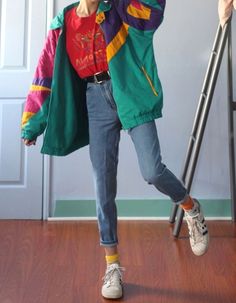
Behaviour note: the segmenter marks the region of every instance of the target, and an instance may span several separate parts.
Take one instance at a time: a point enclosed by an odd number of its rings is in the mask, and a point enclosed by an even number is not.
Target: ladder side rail
[[[195,116],[192,131],[190,137],[185,163],[182,175],[182,180],[185,185],[186,181],[186,178],[188,170],[189,164],[191,160],[192,151],[194,147],[195,141],[196,143],[196,138],[203,111],[205,105],[207,100],[206,100],[209,93],[209,88],[211,81],[211,76],[215,67],[217,62],[217,58],[221,43],[222,39],[222,36],[223,32],[220,25],[219,24],[217,31],[213,45],[213,46],[206,72],[202,88]]]
[[[211,54],[207,68],[207,69],[203,83],[201,94],[199,100],[198,105],[195,116],[192,130],[187,150],[186,156],[185,158],[183,171],[181,179],[185,185],[186,181],[185,180],[188,172],[189,166],[190,161],[192,156],[192,152],[194,147],[197,130],[199,126],[200,117],[201,117],[204,104],[206,97],[208,93],[209,85],[211,74],[215,64],[215,61],[222,35],[222,29],[220,25],[219,25],[217,29],[216,35],[214,41]],[[175,222],[175,221],[178,208],[178,204],[173,204],[169,219],[170,224]]]
[[[233,113],[235,109],[236,111],[235,105],[234,107],[235,103],[233,97],[233,72],[232,43],[232,23],[231,25],[232,15],[229,24],[228,49],[227,71],[228,85],[228,126],[229,148],[229,160],[230,180],[231,202],[231,208],[232,220],[236,222],[236,187],[235,164],[235,158],[234,137],[234,120]]]
[[[198,132],[196,138],[196,143],[194,146],[193,152],[193,156],[192,156],[189,169],[189,173],[186,179],[186,186],[189,191],[191,187],[195,170],[199,154],[202,141],[207,121],[210,109],[212,102],[215,89],[223,56],[226,45],[227,40],[229,31],[228,32],[229,27],[229,23],[227,23],[224,28],[223,30],[221,42],[219,46],[219,50],[218,51],[216,60],[215,65],[212,71],[212,76],[209,85],[209,92],[206,98],[206,101],[204,105],[203,111],[199,125]]]
[[[199,128],[196,137],[196,141],[192,152],[192,156],[191,160],[189,164],[189,169],[188,174],[186,177],[186,181],[185,185],[189,193],[191,188],[191,187],[196,166],[198,158],[203,137],[208,116],[213,97],[214,92],[219,72],[220,67],[222,60],[228,34],[228,24],[226,24],[223,30],[221,40],[219,46],[219,51],[217,52],[217,56],[209,84],[209,92],[207,95],[206,100],[199,125]],[[173,234],[176,237],[178,237],[182,223],[184,212],[182,208],[178,208],[176,222],[174,227]]]

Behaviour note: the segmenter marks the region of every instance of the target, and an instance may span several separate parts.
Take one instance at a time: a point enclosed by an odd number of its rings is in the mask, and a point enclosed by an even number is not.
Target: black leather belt
[[[97,73],[92,76],[90,76],[82,79],[88,82],[91,82],[99,84],[102,83],[102,82],[110,79],[110,76],[109,71],[105,71],[103,72]]]

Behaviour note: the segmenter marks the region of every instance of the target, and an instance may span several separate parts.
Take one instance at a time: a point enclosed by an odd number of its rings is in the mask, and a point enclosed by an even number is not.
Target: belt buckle
[[[99,84],[103,82],[103,80],[99,81],[98,82],[97,75],[101,73],[99,72],[95,74],[94,75],[94,79],[96,84]]]

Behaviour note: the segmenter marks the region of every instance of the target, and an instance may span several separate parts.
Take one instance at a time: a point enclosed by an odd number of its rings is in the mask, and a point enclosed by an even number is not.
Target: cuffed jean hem
[[[105,242],[101,241],[100,244],[102,246],[106,247],[110,247],[118,245],[118,241],[116,242],[111,242],[113,243],[109,242]]]
[[[186,199],[189,195],[187,191],[186,192],[186,193],[183,199],[176,201],[173,200],[174,203],[178,205],[182,204]]]

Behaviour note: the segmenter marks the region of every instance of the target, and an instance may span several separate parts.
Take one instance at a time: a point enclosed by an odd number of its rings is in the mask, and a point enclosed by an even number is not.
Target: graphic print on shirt
[[[107,71],[108,69],[106,46],[106,44],[103,32],[101,28],[95,21],[96,15],[96,11],[88,17],[77,17],[75,9],[72,9],[66,13],[66,47],[69,58],[71,63],[78,75],[82,78],[90,76],[102,71]]]
[[[106,56],[106,52],[104,52],[104,38],[100,28],[99,27],[97,31],[94,36],[94,31],[90,30],[86,33],[77,33],[74,38],[73,41],[74,46],[80,53],[81,55],[81,50],[83,51],[84,55],[84,57],[79,56],[81,57],[76,58],[76,69],[81,70],[92,65],[94,65],[94,61],[95,61],[97,65],[98,63],[103,62],[107,60]]]

